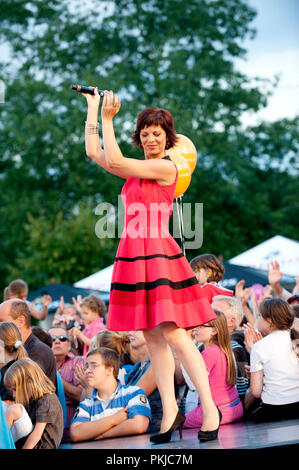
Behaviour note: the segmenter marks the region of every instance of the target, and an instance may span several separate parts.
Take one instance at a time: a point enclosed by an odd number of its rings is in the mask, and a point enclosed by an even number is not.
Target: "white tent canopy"
[[[113,264],[93,274],[73,284],[76,287],[94,289],[108,292],[110,291],[110,287],[113,268]]]
[[[268,270],[270,262],[275,261],[279,263],[281,271],[283,274],[295,276],[299,276],[299,242],[282,236],[277,235],[262,243],[228,260],[232,263],[243,266],[252,267],[257,269]]]

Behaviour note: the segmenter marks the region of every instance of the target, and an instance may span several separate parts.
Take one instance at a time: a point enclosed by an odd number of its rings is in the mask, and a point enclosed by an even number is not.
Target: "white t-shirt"
[[[10,429],[14,442],[18,441],[20,439],[29,435],[33,430],[33,425],[31,420],[26,410],[23,405],[20,404],[20,405],[22,409],[22,414],[21,418],[20,418],[14,422]],[[6,402],[2,402],[3,408],[5,412],[9,406]]]
[[[250,368],[251,372],[255,372],[263,370],[264,374],[263,381],[263,389],[261,397],[262,401],[267,404],[280,405],[299,402],[299,361],[292,347],[292,343],[289,330],[276,330],[265,337],[253,345],[250,356]]]

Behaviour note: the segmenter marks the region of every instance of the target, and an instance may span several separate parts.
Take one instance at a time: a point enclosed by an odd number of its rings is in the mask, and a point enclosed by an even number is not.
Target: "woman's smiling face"
[[[142,129],[140,132],[140,139],[146,158],[158,158],[165,155],[166,140],[167,140],[166,132],[164,130],[161,126],[152,125]]]

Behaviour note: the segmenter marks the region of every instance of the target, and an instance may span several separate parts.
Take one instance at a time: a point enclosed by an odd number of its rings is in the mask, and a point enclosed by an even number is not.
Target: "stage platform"
[[[179,440],[179,433],[175,431],[172,437],[172,441],[166,444],[154,445],[149,440],[150,435],[146,434],[127,437],[77,443],[65,443],[60,445],[59,449],[101,449],[114,450],[118,449],[127,450],[136,450],[147,449],[156,450],[167,449],[171,450],[180,449],[208,449],[212,450],[221,449],[258,449],[279,447],[286,446],[299,446],[299,420],[283,421],[257,424],[247,421],[220,426],[218,440],[205,443],[199,443],[197,436],[199,430],[193,429],[187,429],[183,430],[183,439]]]

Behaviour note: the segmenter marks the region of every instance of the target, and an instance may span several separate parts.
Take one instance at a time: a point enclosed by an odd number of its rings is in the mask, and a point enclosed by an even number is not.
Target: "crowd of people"
[[[36,448],[41,449],[58,448],[61,443],[94,440],[139,434],[157,432],[160,428],[163,413],[161,399],[151,361],[147,341],[142,331],[111,331],[106,327],[107,311],[105,303],[95,295],[73,300],[73,304],[65,304],[63,298],[48,330],[32,325],[31,318],[45,319],[48,314],[49,296],[44,296],[42,312],[38,310],[27,300],[28,288],[26,283],[20,279],[11,282],[4,292],[3,301],[0,305],[0,409],[1,430],[0,448]],[[203,291],[217,317],[186,332],[200,351],[207,371],[212,397],[221,417],[221,425],[250,419],[256,422],[299,418],[299,277],[291,293],[281,287],[282,274],[278,262],[271,263],[268,274],[269,282],[267,286],[244,287],[244,281],[240,281],[233,292],[220,286],[224,273],[223,264],[215,255],[198,255],[190,264]],[[175,397],[184,421],[178,428],[181,434],[185,428],[200,428],[203,420],[203,411],[196,388],[177,355],[172,351],[175,364],[174,379]]]

